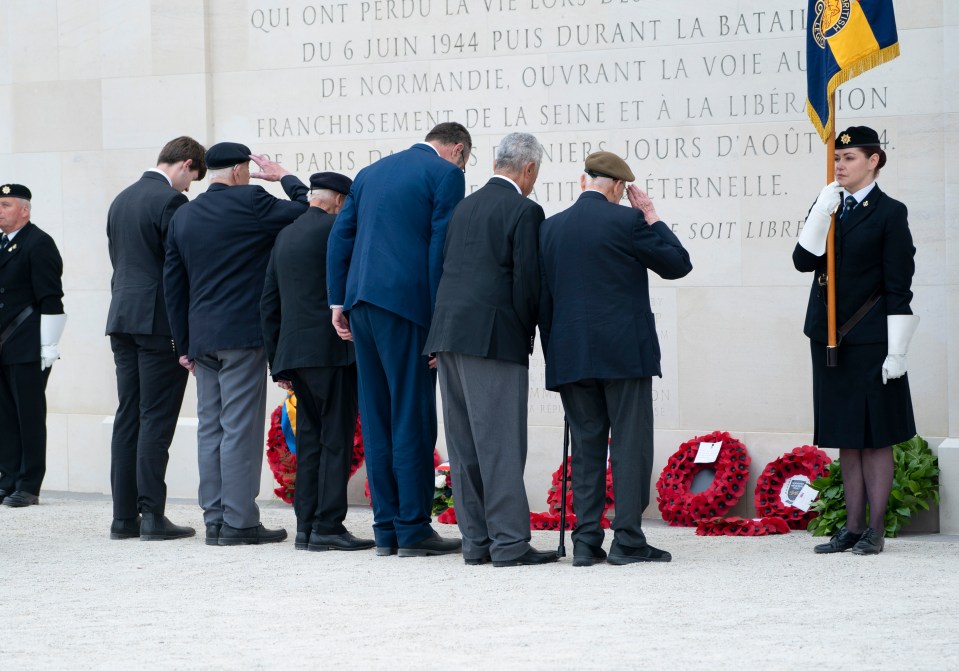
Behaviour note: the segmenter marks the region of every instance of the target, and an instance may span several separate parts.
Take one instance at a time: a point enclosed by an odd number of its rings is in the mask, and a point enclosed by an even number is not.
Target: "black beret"
[[[217,169],[230,167],[250,160],[251,151],[248,147],[242,144],[230,142],[223,142],[212,145],[206,152],[205,159],[208,169]]]
[[[7,197],[18,198],[30,201],[32,197],[30,190],[26,186],[18,184],[9,183],[0,185],[0,197]]]
[[[879,135],[874,129],[864,126],[851,126],[837,136],[835,143],[835,148],[840,149],[860,147],[875,147],[881,145]]]
[[[627,182],[633,182],[635,178],[627,163],[621,158],[613,152],[601,151],[590,154],[585,161],[585,171],[592,176],[603,176]]]
[[[344,194],[348,194],[352,184],[352,180],[347,176],[334,172],[321,172],[310,175],[310,187],[313,189],[329,189]]]

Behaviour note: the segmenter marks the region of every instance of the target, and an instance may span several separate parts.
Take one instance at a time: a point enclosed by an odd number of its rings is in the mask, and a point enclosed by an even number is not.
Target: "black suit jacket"
[[[837,225],[836,253],[837,328],[847,322],[878,288],[882,293],[880,300],[842,340],[847,344],[881,343],[887,340],[887,314],[911,314],[911,283],[915,268],[915,249],[908,226],[906,206],[882,192],[877,184],[856,208]],[[827,343],[827,316],[824,288],[818,284],[819,275],[826,272],[826,255],[816,256],[797,244],[793,253],[794,266],[801,272],[815,272],[810,292],[804,328],[804,332],[811,340]]]
[[[544,218],[543,208],[522,195],[509,182],[494,177],[483,187],[459,203],[455,209],[447,229],[442,277],[439,284],[435,309],[424,353],[453,352],[528,365],[528,357],[532,350],[537,317],[540,288],[538,249],[539,227]]]
[[[194,200],[178,209],[171,222],[166,242],[166,258],[164,268],[164,291],[172,332],[178,352],[186,352],[190,359],[221,350],[263,347],[259,308],[269,256],[277,234],[307,209],[307,188],[296,176],[288,175],[280,181],[291,201],[277,199],[258,185],[227,186],[216,182]]]
[[[648,293],[648,269],[667,279],[676,279],[687,275],[692,269],[688,254],[666,223],[658,222],[648,225],[641,211],[608,202],[599,192],[585,191],[570,208],[547,219],[540,228],[540,250],[544,279],[540,328],[546,363],[546,388],[555,390],[559,385],[589,379],[619,379],[660,376],[660,350]]]
[[[61,257],[56,245],[51,237],[32,223],[28,223],[19,230],[6,249],[0,252],[0,333],[28,306],[33,306],[34,311],[7,339],[0,352],[0,364],[5,365],[40,362],[40,328],[41,314],[63,314],[63,295],[61,279],[63,266]]]
[[[108,248],[113,270],[111,282],[111,300],[106,327],[106,334],[121,333],[170,336],[171,332],[164,299],[162,276],[165,256],[164,243],[170,222],[177,209],[188,202],[187,196],[172,187],[164,176],[154,171],[147,171],[137,182],[123,190],[114,200],[108,212],[107,223]]]
[[[327,304],[326,263],[328,239],[336,217],[317,207],[311,207],[277,236],[269,261],[260,306],[260,311],[265,348],[274,379],[289,379],[288,371],[299,368],[345,366],[352,364],[355,360],[353,345],[339,337],[332,325],[330,309]]]

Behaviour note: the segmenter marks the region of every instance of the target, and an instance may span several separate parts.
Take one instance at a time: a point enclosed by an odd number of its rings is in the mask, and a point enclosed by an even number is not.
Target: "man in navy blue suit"
[[[465,195],[464,171],[472,146],[470,134],[463,125],[449,121],[433,128],[423,142],[380,160],[359,172],[331,233],[328,246],[327,284],[333,324],[341,338],[354,341],[360,388],[360,412],[374,517],[374,532],[378,555],[423,556],[460,552],[461,541],[441,538],[429,525],[433,488],[433,452],[436,435],[435,385],[430,368],[436,364],[423,355],[442,268],[446,229],[453,209]]]
[[[539,230],[542,273],[539,325],[546,362],[546,388],[560,393],[572,436],[572,487],[577,526],[572,535],[574,543],[573,566],[588,566],[606,559],[600,522],[604,504],[607,445],[612,465],[615,506],[614,538],[607,561],[612,564],[671,560],[671,555],[648,544],[641,527],[642,514],[649,502],[653,452],[652,375],[660,376],[660,350],[648,293],[648,269],[667,279],[681,278],[691,271],[690,257],[670,228],[660,220],[650,199],[634,185],[626,186],[634,177],[626,162],[612,152],[596,152],[587,157],[581,183],[583,193],[570,208],[545,220]],[[626,192],[631,208],[618,205]]]

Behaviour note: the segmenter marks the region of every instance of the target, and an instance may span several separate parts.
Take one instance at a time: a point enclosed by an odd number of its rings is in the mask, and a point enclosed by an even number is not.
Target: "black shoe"
[[[294,546],[296,550],[307,550],[308,548],[311,531],[297,531],[295,535]]]
[[[39,496],[22,491],[17,491],[12,494],[6,495],[3,500],[3,505],[10,507],[25,507],[39,504]]]
[[[398,548],[395,546],[376,546],[375,552],[376,556],[389,556],[398,554]]]
[[[419,557],[449,554],[461,552],[462,543],[460,539],[446,539],[440,536],[433,530],[431,530],[431,535],[419,542],[409,547],[400,547],[398,550],[399,557]]]
[[[193,537],[196,535],[195,529],[187,526],[179,526],[172,523],[169,519],[162,515],[150,513],[143,513],[140,528],[140,541],[151,541],[172,540]]]
[[[852,553],[858,555],[875,555],[881,553],[884,547],[884,531],[867,527],[861,535],[860,539],[852,548]]]
[[[574,544],[574,549],[572,565],[577,567],[586,566],[591,566],[606,561],[607,555],[605,551],[599,546],[594,546],[582,541],[576,541]]]
[[[282,542],[288,537],[285,529],[279,529],[273,530],[267,529],[261,524],[255,527],[243,528],[235,528],[224,522],[219,533],[218,546],[255,545]]]
[[[0,504],[2,504],[3,500],[12,493],[11,491],[0,489]]]
[[[541,565],[558,561],[558,555],[556,551],[539,551],[533,548],[529,548],[525,553],[514,559],[508,560],[493,561],[493,567],[509,567],[531,565]]]
[[[850,532],[844,525],[835,536],[834,535],[828,543],[819,544],[814,547],[814,552],[818,554],[838,553],[843,552],[854,547],[863,535]]]
[[[141,521],[139,515],[135,518],[127,519],[114,519],[111,525],[110,532],[110,538],[113,540],[119,540],[124,539],[139,538],[140,534],[140,527]]]
[[[340,534],[320,534],[313,530],[309,538],[308,550],[313,551],[326,551],[331,550],[350,551],[367,550],[373,548],[375,544],[374,540],[356,538],[351,533],[347,532]]]
[[[618,565],[622,565],[639,562],[671,562],[671,554],[666,551],[660,550],[650,545],[639,548],[631,547],[617,544],[614,540],[607,560],[609,564]]]
[[[221,529],[223,525],[222,521],[213,523],[207,523],[206,525],[205,544],[211,546],[217,546]]]
[[[477,558],[464,558],[465,565],[476,566],[491,563],[492,559],[489,553]]]

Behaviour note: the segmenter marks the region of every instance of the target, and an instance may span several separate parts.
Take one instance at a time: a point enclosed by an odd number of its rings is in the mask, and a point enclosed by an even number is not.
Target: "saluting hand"
[[[284,168],[279,164],[270,160],[264,155],[251,154],[250,158],[257,165],[260,170],[256,172],[251,173],[249,177],[273,182],[279,181],[282,177],[291,173]]]
[[[633,184],[626,187],[627,197],[632,208],[642,210],[647,223],[650,224],[660,220],[651,199],[648,195]]]

